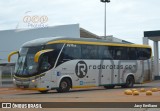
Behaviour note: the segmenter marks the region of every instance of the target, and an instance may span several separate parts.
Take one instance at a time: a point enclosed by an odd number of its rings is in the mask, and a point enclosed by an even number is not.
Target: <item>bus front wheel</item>
[[[134,84],[135,80],[134,82],[134,77],[132,76],[128,76],[126,80],[126,81],[125,85],[122,85],[123,88],[133,88]]]
[[[58,87],[57,92],[61,93],[66,92],[68,92],[69,91],[71,87],[71,83],[69,79],[62,79],[60,83],[59,88]]]

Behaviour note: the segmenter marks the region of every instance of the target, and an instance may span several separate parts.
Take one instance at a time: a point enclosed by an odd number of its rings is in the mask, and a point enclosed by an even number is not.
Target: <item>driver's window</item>
[[[49,57],[47,56],[43,56],[41,65],[40,69],[42,70],[46,70],[50,69],[51,66],[49,62]]]

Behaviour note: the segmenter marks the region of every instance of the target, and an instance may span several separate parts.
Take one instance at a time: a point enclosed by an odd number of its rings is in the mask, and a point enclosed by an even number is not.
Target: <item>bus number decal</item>
[[[74,44],[68,44],[65,46],[70,47],[76,47],[76,45]]]

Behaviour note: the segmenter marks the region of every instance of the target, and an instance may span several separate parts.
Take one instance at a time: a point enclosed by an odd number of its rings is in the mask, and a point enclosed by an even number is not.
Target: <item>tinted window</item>
[[[122,60],[127,59],[126,56],[126,54],[125,49],[127,48],[119,47],[114,47],[114,51],[115,51],[114,55],[114,59],[117,60]]]
[[[146,59],[150,59],[151,55],[151,49],[150,48],[146,48],[145,50],[144,48],[144,56]]]
[[[137,51],[137,55],[139,60],[145,60],[150,58],[151,54],[151,49],[149,48],[138,48]]]
[[[98,49],[99,59],[107,59],[110,60],[108,59],[113,59],[111,54],[110,53],[109,47],[107,46],[98,46]]]
[[[81,51],[82,55],[82,59],[98,59],[97,46],[91,45],[81,45],[81,49],[82,53]]]
[[[129,60],[137,60],[137,48],[128,48],[128,52]]]
[[[127,51],[127,47],[119,47],[109,46],[108,50],[109,50],[110,53],[112,58],[115,60],[128,60]]]
[[[48,67],[50,64],[50,68],[52,68],[54,66],[58,56],[63,45],[64,44],[48,44],[50,45],[46,45],[45,48],[46,49],[55,49],[51,52],[46,53],[42,56],[41,60],[42,59],[40,62],[41,66],[40,64],[40,71],[43,67],[45,62],[46,63],[49,64]],[[43,73],[43,70],[42,71]]]
[[[142,48],[138,48],[137,51],[137,59],[139,60],[143,60],[143,53]]]
[[[66,60],[80,59],[81,58],[81,54],[80,51],[81,53],[80,46],[79,45],[73,44],[66,44],[61,54],[61,59]]]
[[[122,56],[121,54],[122,57],[120,58],[123,60],[128,60],[129,59],[127,51],[128,51],[128,47],[121,47]]]

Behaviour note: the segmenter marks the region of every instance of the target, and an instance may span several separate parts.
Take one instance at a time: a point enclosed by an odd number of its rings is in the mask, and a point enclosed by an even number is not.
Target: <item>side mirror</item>
[[[11,52],[8,56],[8,62],[10,62],[11,58],[12,55],[19,54],[19,51],[15,51]]]
[[[55,49],[45,49],[47,50],[42,50],[36,53],[34,57],[34,62],[38,63],[40,57],[44,54],[48,52],[50,52],[54,50]]]

